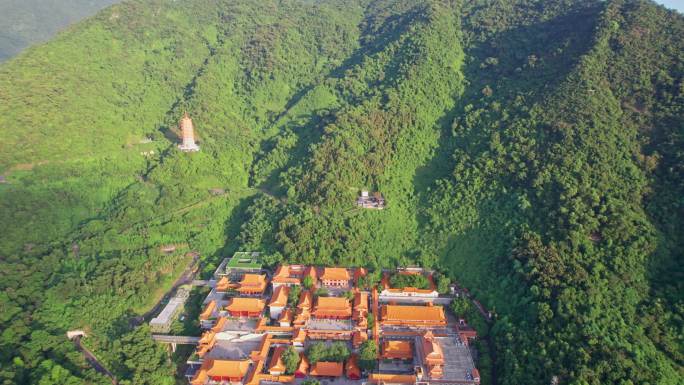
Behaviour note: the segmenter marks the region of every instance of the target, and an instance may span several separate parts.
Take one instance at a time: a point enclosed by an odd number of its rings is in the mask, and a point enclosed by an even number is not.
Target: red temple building
[[[344,368],[342,362],[336,362],[320,361],[314,364],[309,374],[312,376],[323,377],[338,377],[342,376]]]
[[[203,311],[200,315],[200,320],[202,321],[206,321],[216,317],[218,314],[217,301],[213,300],[208,303]]]
[[[220,360],[206,359],[203,363],[200,369],[190,383],[193,385],[203,385],[208,383],[209,381],[218,382],[242,383],[244,378],[248,371],[250,364],[249,360]]]
[[[315,318],[338,319],[347,319],[351,317],[352,313],[352,309],[347,299],[343,297],[323,297],[319,296],[316,300],[316,304],[312,314]]]
[[[446,326],[447,322],[444,310],[442,306],[431,306],[387,305],[383,305],[381,309],[381,322],[383,325],[400,326],[441,327]]]
[[[280,265],[277,269],[271,281],[274,288],[283,285],[291,286],[292,285],[297,285],[301,284],[301,281],[305,271],[307,268],[302,265]]]
[[[388,359],[411,360],[413,357],[413,346],[410,341],[396,340],[390,340],[384,342],[382,346],[382,359]]]
[[[256,298],[246,298],[236,297],[231,299],[231,301],[226,308],[230,315],[234,317],[252,317],[252,318],[261,316],[262,313],[265,307],[265,303],[263,300]]]
[[[320,279],[323,285],[333,287],[348,287],[351,278],[349,272],[346,268],[330,268],[326,267],[325,269],[324,267]]]
[[[245,274],[239,284],[239,286],[236,290],[240,293],[250,295],[259,295],[263,294],[267,286],[267,281],[265,275],[253,274]]]

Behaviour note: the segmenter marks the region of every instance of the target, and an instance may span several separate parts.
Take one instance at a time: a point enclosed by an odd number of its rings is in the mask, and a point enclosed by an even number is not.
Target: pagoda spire
[[[194,152],[199,151],[199,146],[195,143],[194,128],[192,120],[188,114],[185,110],[184,114],[179,123],[179,128],[181,132],[182,142],[179,146],[179,149],[184,152]]]

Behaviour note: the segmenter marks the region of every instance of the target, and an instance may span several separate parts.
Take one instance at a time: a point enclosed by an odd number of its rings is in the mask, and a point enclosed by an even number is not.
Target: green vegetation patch
[[[431,289],[431,283],[429,279],[422,274],[417,274],[395,273],[390,277],[389,282],[391,288],[395,288],[402,289],[407,287],[411,287],[419,289]]]
[[[320,361],[344,362],[349,357],[351,353],[346,343],[340,341],[336,341],[328,345],[323,342],[315,342],[308,347],[305,353],[310,363],[314,364]]]

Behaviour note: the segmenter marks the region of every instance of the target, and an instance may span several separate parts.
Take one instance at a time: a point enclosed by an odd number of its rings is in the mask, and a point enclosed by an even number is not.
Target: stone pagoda
[[[194,130],[193,123],[191,119],[185,111],[184,115],[180,121],[179,126],[181,133],[182,139],[182,143],[178,146],[181,151],[186,152],[194,152],[199,151],[199,146],[195,142]]]

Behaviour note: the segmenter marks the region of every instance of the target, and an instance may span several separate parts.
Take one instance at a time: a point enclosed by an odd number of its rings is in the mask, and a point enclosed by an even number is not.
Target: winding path
[[[112,372],[109,371],[97,358],[91,351],[84,347],[81,343],[81,336],[77,336],[72,340],[77,350],[81,351],[85,358],[88,363],[99,373],[103,374],[110,378],[113,385],[118,385],[118,381]]]

